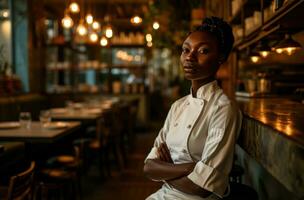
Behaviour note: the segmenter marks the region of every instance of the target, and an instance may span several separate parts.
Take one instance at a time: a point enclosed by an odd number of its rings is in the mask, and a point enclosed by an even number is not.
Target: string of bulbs
[[[77,36],[83,38],[87,38],[91,43],[95,43],[99,40],[100,46],[107,46],[109,42],[107,40],[113,37],[113,30],[112,26],[109,22],[109,16],[105,17],[106,24],[104,28],[103,33],[99,36],[98,32],[102,32],[100,23],[94,19],[93,14],[92,16],[91,9],[85,16],[85,9],[84,0],[80,0],[81,8],[80,7],[76,0],[72,0],[72,1],[67,7],[64,12],[64,16],[61,21],[63,28],[67,29],[71,29],[75,25]],[[143,20],[140,16],[134,15],[130,20],[131,24],[137,25],[141,24]],[[147,47],[152,47],[152,35],[148,33],[146,36]],[[71,16],[80,13],[80,19],[78,24],[75,24]],[[152,26],[154,30],[160,29],[160,24],[156,21],[154,21]]]

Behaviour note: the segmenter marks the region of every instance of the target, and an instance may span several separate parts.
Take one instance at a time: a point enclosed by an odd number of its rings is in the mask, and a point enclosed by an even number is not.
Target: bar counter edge
[[[259,184],[266,184],[265,173],[259,172],[265,170],[284,187],[293,198],[288,199],[295,199],[304,197],[304,125],[303,121],[304,117],[304,105],[287,99],[275,98],[237,98],[236,100],[243,114],[243,120],[240,137],[238,139],[236,150],[236,154],[238,158],[238,162],[248,171],[252,173],[249,177],[251,183],[256,182],[257,190],[265,190]],[[269,196],[274,194],[265,194],[264,199],[273,199]],[[258,164],[251,164],[253,159]],[[259,164],[263,169],[258,169]],[[252,170],[253,166],[255,166],[256,170]],[[276,191],[279,195],[280,191]],[[260,179],[258,180],[251,180],[253,179]],[[279,197],[272,197],[274,199]],[[264,191],[262,193],[268,193]]]

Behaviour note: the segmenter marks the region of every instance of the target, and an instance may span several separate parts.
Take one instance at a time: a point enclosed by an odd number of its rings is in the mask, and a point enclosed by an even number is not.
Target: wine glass
[[[31,120],[32,122],[31,113],[29,112],[20,112],[19,116],[19,120],[21,127],[26,127],[24,128],[30,129],[31,127]]]
[[[39,119],[42,124],[45,124],[50,122],[51,120],[51,112],[48,110],[41,110],[40,112]]]

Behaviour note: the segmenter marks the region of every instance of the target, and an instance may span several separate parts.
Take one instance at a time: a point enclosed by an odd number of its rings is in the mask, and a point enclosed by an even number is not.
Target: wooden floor
[[[158,128],[153,128],[153,130],[145,131],[147,132],[137,133],[135,144],[133,149],[128,156],[128,163],[124,170],[120,171],[114,169],[112,172],[111,178],[103,179],[99,176],[96,166],[92,166],[88,173],[84,178],[83,184],[83,195],[82,199],[87,200],[143,200],[152,193],[159,189],[162,183],[157,183],[149,180],[144,176],[142,171],[143,167],[143,163],[146,156],[152,146],[154,140],[158,132]]]

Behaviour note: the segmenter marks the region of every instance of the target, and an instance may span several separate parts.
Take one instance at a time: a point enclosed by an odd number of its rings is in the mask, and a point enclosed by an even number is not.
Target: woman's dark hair
[[[219,43],[219,47],[220,51],[223,55],[223,61],[227,60],[229,54],[232,49],[234,41],[234,37],[233,35],[231,26],[226,22],[222,19],[217,17],[212,16],[212,17],[205,17],[201,25],[196,28],[195,31],[205,31],[210,33],[216,37]]]

